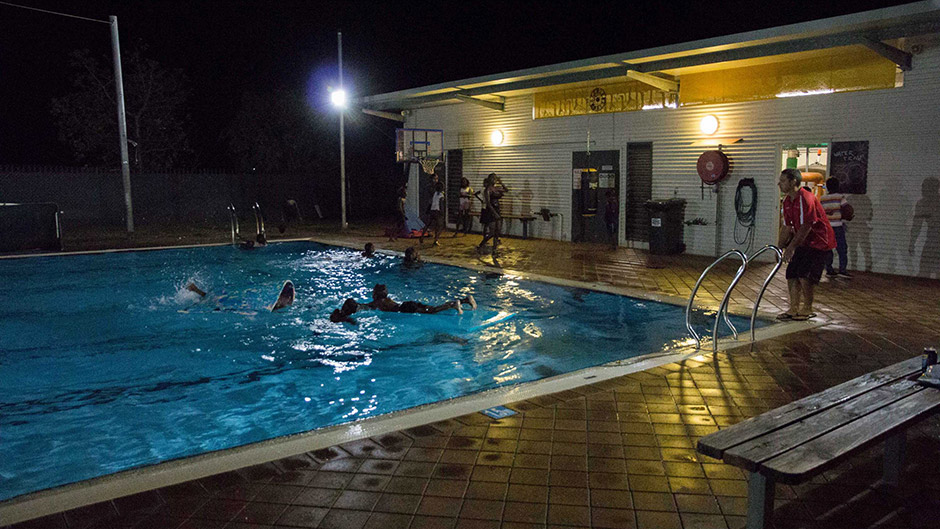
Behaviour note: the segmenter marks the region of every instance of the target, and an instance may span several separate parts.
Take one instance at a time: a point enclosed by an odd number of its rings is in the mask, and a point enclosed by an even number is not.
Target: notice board
[[[867,188],[867,174],[869,147],[869,141],[854,141],[850,142],[831,142],[829,177],[836,177],[839,182],[840,192],[848,194],[866,194]]]

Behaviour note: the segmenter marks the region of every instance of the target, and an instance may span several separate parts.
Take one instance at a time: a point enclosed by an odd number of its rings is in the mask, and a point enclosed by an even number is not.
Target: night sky
[[[218,134],[234,115],[242,92],[262,92],[279,88],[306,89],[310,106],[335,134],[323,138],[323,151],[338,154],[338,119],[328,104],[327,86],[336,82],[336,31],[343,31],[344,73],[348,90],[357,95],[368,95],[477,76],[741,32],[904,3],[866,0],[828,2],[701,1],[601,2],[421,2],[179,1],[9,0],[13,3],[104,20],[116,14],[124,52],[139,40],[147,46],[146,56],[169,66],[183,69],[191,82],[190,114],[193,124],[192,140],[198,168],[231,169]],[[110,33],[107,25],[20,9],[0,4],[0,164],[74,165],[72,155],[60,144],[50,111],[50,99],[68,92],[69,51],[85,47],[102,56],[110,55]],[[347,118],[347,151],[350,179],[370,178],[365,174],[392,172],[394,122],[356,113]],[[338,174],[338,166],[317,169]]]

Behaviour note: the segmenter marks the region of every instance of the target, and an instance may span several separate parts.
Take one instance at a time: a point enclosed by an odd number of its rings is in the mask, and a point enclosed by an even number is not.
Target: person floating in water
[[[368,305],[372,308],[386,312],[416,313],[425,314],[432,314],[451,309],[457,310],[458,314],[463,312],[462,304],[467,304],[471,306],[471,310],[476,309],[477,305],[475,300],[472,295],[436,306],[431,306],[413,301],[406,301],[401,303],[397,303],[388,296],[388,291],[386,285],[382,284],[376,284],[373,289],[373,299]]]
[[[436,306],[431,306],[414,301],[396,302],[388,297],[387,286],[378,283],[373,289],[373,301],[366,303],[360,303],[351,298],[346,299],[342,307],[333,311],[330,316],[330,321],[336,323],[344,322],[356,325],[357,321],[350,316],[361,310],[377,310],[385,312],[392,312],[426,314],[435,314],[452,308],[462,315],[463,311],[462,304],[469,304],[472,310],[477,308],[476,301],[472,295]]]
[[[364,251],[361,253],[362,257],[373,258],[371,257],[376,257],[374,243],[369,242],[364,245]]]
[[[271,312],[277,311],[292,305],[295,299],[295,288],[291,280],[286,280],[275,303],[268,307]],[[202,298],[205,298],[208,294],[197,286],[194,282],[190,282],[187,286],[186,289],[197,294]],[[217,308],[216,310],[221,310],[221,308]]]

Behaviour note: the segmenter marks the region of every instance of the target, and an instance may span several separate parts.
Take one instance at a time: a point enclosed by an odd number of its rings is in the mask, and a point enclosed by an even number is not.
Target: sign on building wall
[[[829,177],[837,177],[840,185],[840,192],[848,194],[867,194],[868,141],[854,141],[852,142],[831,142]]]
[[[538,93],[533,96],[533,115],[535,119],[550,118],[620,112],[635,111],[653,107],[674,106],[677,101],[677,94],[664,92],[639,82],[628,81],[626,82],[602,84]]]

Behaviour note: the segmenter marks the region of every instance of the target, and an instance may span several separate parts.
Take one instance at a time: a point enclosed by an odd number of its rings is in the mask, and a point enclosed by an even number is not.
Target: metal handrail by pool
[[[231,204],[225,208],[229,211],[230,215],[231,230],[232,244],[235,245],[236,243],[236,238],[239,234],[239,229],[237,216],[234,204]]]
[[[263,216],[261,213],[261,209],[259,204],[256,201],[252,207],[253,212],[255,216],[256,224],[256,240],[260,242],[265,239],[265,230]]]
[[[766,290],[780,268],[783,262],[783,251],[778,247],[774,245],[766,245],[747,259],[749,262],[766,251],[770,250],[774,252],[776,256],[776,263],[771,272],[765,280],[755,302],[752,313],[750,322],[751,332],[751,342],[755,341],[755,323],[759,305]]]
[[[701,349],[701,338],[691,325],[691,310],[694,298],[702,282],[707,275],[718,263],[731,256],[736,256],[740,258],[742,262],[734,278],[726,291],[719,308],[713,329],[713,350],[717,352],[718,325],[722,316],[724,316],[726,323],[732,331],[735,338],[737,338],[737,333],[736,329],[730,321],[726,311],[727,306],[731,291],[740,279],[746,269],[748,260],[746,255],[736,249],[727,252],[721,256],[705,269],[701,275],[692,291],[686,308],[685,319],[687,329],[696,341],[696,348]]]

